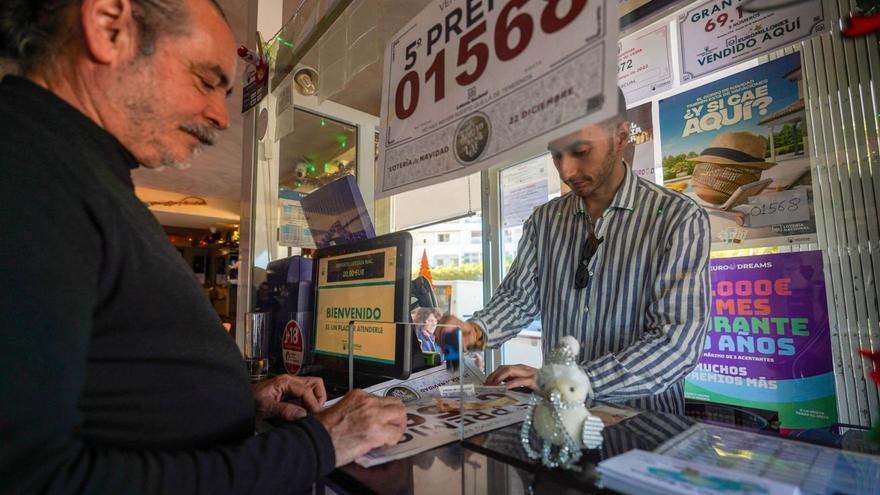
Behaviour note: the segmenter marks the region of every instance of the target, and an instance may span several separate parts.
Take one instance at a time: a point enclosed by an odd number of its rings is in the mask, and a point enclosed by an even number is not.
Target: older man
[[[213,144],[217,132],[229,126],[226,102],[234,72],[234,39],[218,6],[210,0],[7,0],[0,12],[0,45],[4,56],[15,59],[24,77],[6,77],[0,85],[0,221],[5,239],[0,248],[0,359],[3,369],[0,380],[0,493],[284,493],[307,489],[315,480],[373,448],[398,442],[405,428],[405,411],[400,401],[354,392],[330,409],[319,412],[326,395],[320,380],[285,377],[251,389],[241,357],[201,290],[151,214],[135,197],[129,170],[138,166],[158,167],[187,161],[197,147]],[[255,437],[255,415],[293,420],[307,413],[316,413]],[[284,398],[298,398],[303,408],[286,402]]]
[[[543,342],[545,355],[564,335],[572,335],[582,343],[581,363],[591,381],[594,398],[656,410],[682,413],[684,408],[682,378],[696,365],[702,350],[709,309],[709,223],[707,213],[687,197],[637,177],[622,159],[630,135],[622,93],[617,118],[592,126],[551,142],[548,147],[561,180],[571,188],[571,192],[536,209],[525,223],[515,262],[488,305],[467,323],[448,316],[442,323],[461,325],[467,345],[497,346],[514,336],[540,315],[543,325]],[[525,365],[500,366],[488,379],[488,383],[536,388],[535,369]]]

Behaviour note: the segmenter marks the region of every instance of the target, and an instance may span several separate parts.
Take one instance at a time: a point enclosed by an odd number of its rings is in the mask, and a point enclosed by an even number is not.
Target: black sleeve
[[[156,450],[113,448],[91,444],[77,435],[77,426],[84,420],[76,408],[85,380],[94,306],[98,305],[96,288],[102,250],[100,229],[82,200],[70,195],[58,178],[35,171],[25,154],[3,152],[0,156],[0,273],[0,434],[0,493],[116,494],[141,493],[286,493],[304,490],[335,467],[335,456],[329,435],[316,419],[308,418],[235,443],[206,449]]]
[[[328,434],[315,418],[311,417],[280,427],[237,444],[201,450],[157,451],[96,447],[69,437],[63,447],[46,449],[39,445],[28,445],[25,450],[5,455],[0,481],[0,492],[7,494],[49,493],[54,494],[88,493],[105,494],[189,494],[300,493],[334,469],[335,458]],[[62,442],[55,440],[54,445],[59,447]]]

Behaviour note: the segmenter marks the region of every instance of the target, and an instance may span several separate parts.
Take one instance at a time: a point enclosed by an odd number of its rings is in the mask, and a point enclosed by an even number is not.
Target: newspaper
[[[606,428],[613,426],[625,420],[640,414],[640,411],[629,409],[624,409],[605,404],[601,404],[592,407],[588,410],[591,414],[600,418]]]
[[[601,482],[604,487],[624,493],[637,493],[641,495],[664,495],[672,493],[683,495],[801,495],[798,487],[751,474],[733,471],[691,460],[683,460],[637,449],[600,462],[597,469],[601,474]]]
[[[439,392],[440,387],[458,383],[458,373],[448,370],[444,364],[414,374],[407,380],[390,380],[365,389],[374,395],[399,397],[406,404],[408,421],[407,429],[400,443],[392,447],[373,450],[355,461],[365,468],[408,457],[462,439],[461,426],[464,438],[520,422],[524,419],[530,395],[511,391],[483,393],[467,398],[464,405],[464,414],[460,413],[459,407],[450,407],[450,403],[458,405],[458,400],[444,399]],[[464,384],[482,384],[486,377],[478,368],[466,365],[464,371]],[[326,408],[340,399],[327,402]]]
[[[408,426],[403,438],[398,444],[392,447],[374,450],[355,461],[358,465],[370,467],[411,456],[458,440],[462,438],[459,428],[463,425],[463,438],[467,438],[475,435],[520,422],[524,419],[530,395],[509,391],[505,394],[492,393],[479,395],[472,400],[466,401],[465,411],[462,415],[458,409],[444,412],[439,406],[427,401],[411,402],[407,404]],[[477,404],[484,402],[497,401],[505,398],[508,405],[496,406],[485,409],[469,410],[468,403]]]
[[[804,495],[857,494],[880,495],[880,457],[799,442],[777,437],[706,424],[697,424],[663,444],[654,452],[673,458],[691,461],[766,478],[799,487]]]
[[[419,401],[426,397],[432,396],[435,391],[438,398],[440,387],[452,384],[457,384],[459,378],[458,373],[448,369],[446,365],[440,365],[413,374],[406,380],[393,379],[369,387],[363,390],[374,395],[383,396],[392,396],[400,398],[403,402],[408,403]],[[466,362],[464,373],[464,384],[482,384],[485,380],[485,374],[475,367]],[[341,399],[341,397],[326,402],[325,407],[330,407]]]

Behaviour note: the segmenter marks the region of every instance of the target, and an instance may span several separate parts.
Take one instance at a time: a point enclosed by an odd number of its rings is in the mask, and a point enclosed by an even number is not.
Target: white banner
[[[618,22],[614,3],[603,0],[492,1],[456,0],[435,0],[388,41],[385,56],[379,170],[376,194],[378,198],[474,173],[491,165],[516,161],[546,149],[547,141],[612,116],[617,106],[615,70]]]
[[[671,88],[672,84],[672,69],[670,53],[669,25],[665,23],[660,26],[625,37],[619,42],[618,67],[618,84],[630,105],[635,102],[647,98]]]
[[[679,15],[678,25],[681,66],[681,81],[687,81],[749,59],[772,50],[790,45],[828,29],[822,9],[821,0],[805,0],[794,3],[786,3],[785,7],[752,13],[744,11],[741,6],[744,0],[712,0],[698,4]]]

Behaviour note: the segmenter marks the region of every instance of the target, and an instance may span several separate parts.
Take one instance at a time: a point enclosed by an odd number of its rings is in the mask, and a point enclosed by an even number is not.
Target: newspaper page
[[[408,421],[406,433],[400,443],[390,448],[376,449],[355,461],[365,468],[408,457],[459,440],[460,436],[459,427],[463,425],[465,438],[520,422],[524,419],[530,395],[511,391],[478,394],[465,399],[464,414],[460,414],[459,400],[443,398],[439,392],[441,386],[458,383],[458,373],[442,365],[413,374],[408,380],[389,380],[364,390],[375,395],[399,397],[406,404]],[[486,378],[477,367],[466,365],[464,371],[464,383],[481,384]],[[328,401],[325,407],[329,407],[340,399]]]
[[[743,472],[800,487],[801,492],[806,495],[857,494],[880,495],[880,457],[809,444],[772,436],[706,424],[697,424],[660,446],[655,452],[677,459],[695,461],[712,466]]]

